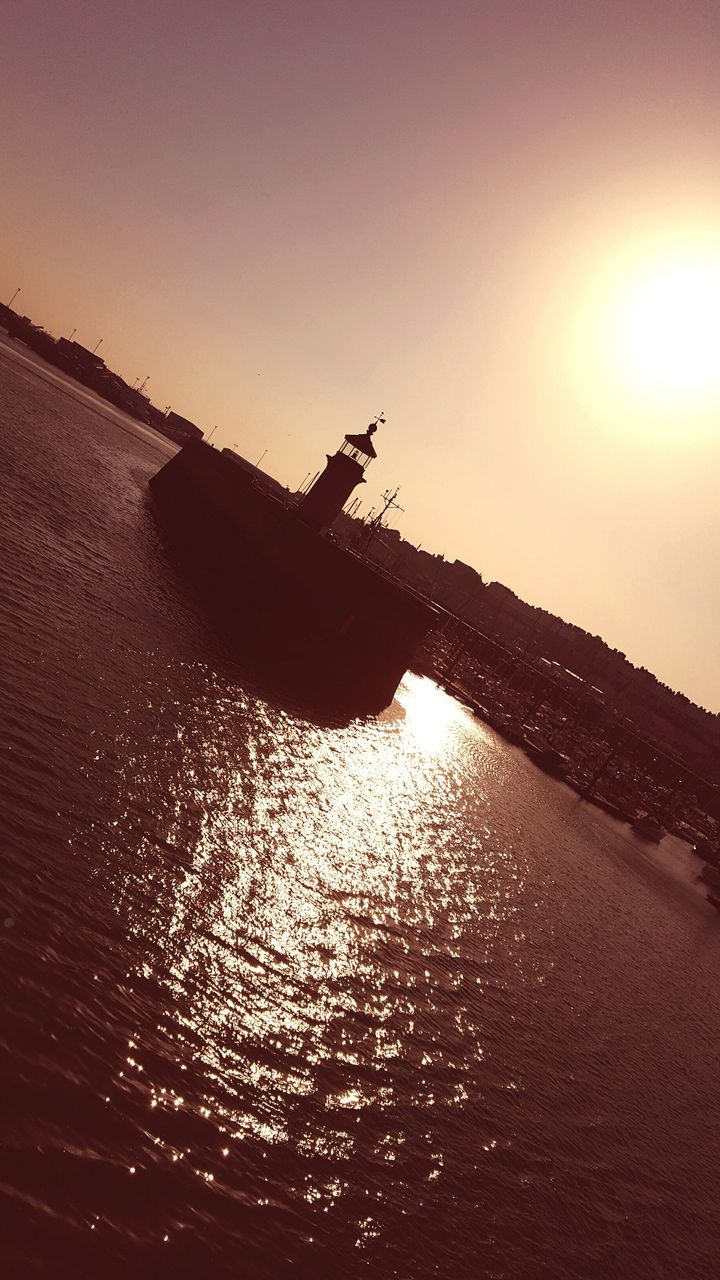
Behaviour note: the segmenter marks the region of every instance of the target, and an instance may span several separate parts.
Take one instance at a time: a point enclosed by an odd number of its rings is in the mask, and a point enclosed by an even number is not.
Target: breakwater
[[[162,521],[172,534],[174,545],[211,608],[230,630],[241,650],[264,662],[278,678],[308,690],[315,697],[340,709],[359,713],[380,710],[388,705],[417,648],[439,617],[436,609],[366,562],[299,520],[295,508],[269,493],[230,459],[201,442],[188,445],[152,478],[150,484]]]

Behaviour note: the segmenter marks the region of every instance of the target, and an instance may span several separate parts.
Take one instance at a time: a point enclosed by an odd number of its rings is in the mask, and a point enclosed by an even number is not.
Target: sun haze
[[[367,504],[387,485],[402,484],[402,534],[507,584],[523,597],[585,627],[713,710],[720,710],[717,483],[720,454],[720,179],[716,160],[720,114],[720,13],[715,3],[464,2],[201,3],[197,0],[120,0],[111,6],[29,1],[4,18],[0,83],[3,120],[3,301],[21,286],[17,306],[55,332],[101,347],[108,364],[130,380],[149,375],[148,392],[255,460],[293,488],[351,431],[387,410]]]

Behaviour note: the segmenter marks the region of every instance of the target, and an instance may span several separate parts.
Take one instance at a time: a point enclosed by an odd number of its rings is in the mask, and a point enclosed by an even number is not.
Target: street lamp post
[[[19,286],[15,291],[10,300],[8,306],[11,307],[15,299],[21,290]]]
[[[99,346],[104,341],[101,337],[95,347],[94,347],[91,354],[95,354]]]

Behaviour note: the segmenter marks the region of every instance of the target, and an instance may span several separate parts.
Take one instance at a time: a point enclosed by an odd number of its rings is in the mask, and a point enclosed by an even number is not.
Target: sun
[[[686,253],[681,256],[644,264],[623,282],[608,316],[610,351],[619,377],[638,395],[665,403],[670,407],[696,406],[720,394],[720,257]]]
[[[720,416],[720,235],[684,234],[632,239],[596,260],[579,295],[571,330],[570,349],[576,383],[584,405],[596,419],[614,423],[625,434],[680,441],[716,430]]]

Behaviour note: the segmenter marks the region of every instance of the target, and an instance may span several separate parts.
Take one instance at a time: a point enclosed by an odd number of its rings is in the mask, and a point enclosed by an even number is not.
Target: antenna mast
[[[383,505],[379,511],[368,521],[366,534],[362,543],[362,550],[365,552],[376,535],[383,526],[383,518],[388,510],[394,509],[400,511],[404,510],[396,500],[399,492],[399,486],[395,487],[394,491],[386,490],[383,495]]]

